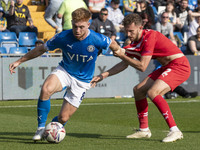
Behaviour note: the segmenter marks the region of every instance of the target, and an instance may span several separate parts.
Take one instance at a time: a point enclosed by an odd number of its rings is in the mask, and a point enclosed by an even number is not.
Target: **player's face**
[[[132,24],[125,27],[125,30],[128,37],[131,41],[131,42],[136,41],[137,41],[141,38],[142,32],[143,27],[142,26],[138,26],[134,24],[136,23],[132,23]]]
[[[85,39],[86,35],[87,37],[88,31],[88,30],[90,23],[86,21],[82,21],[76,22],[72,21],[72,27],[73,33],[76,39],[77,38],[79,40],[81,40]]]

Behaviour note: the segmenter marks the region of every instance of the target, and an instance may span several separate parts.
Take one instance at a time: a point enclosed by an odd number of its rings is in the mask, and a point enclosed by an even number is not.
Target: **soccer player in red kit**
[[[159,110],[163,116],[170,130],[168,135],[161,142],[172,142],[184,138],[182,133],[177,126],[175,122],[168,104],[162,96],[169,91],[173,91],[176,87],[188,79],[190,75],[190,65],[187,59],[178,47],[177,47],[167,38],[162,34],[156,31],[152,30],[144,30],[142,25],[142,21],[141,17],[137,14],[130,14],[124,18],[123,22],[127,36],[131,40],[131,44],[123,48],[125,49],[120,48],[116,51],[113,51],[113,54],[123,60],[107,71],[93,78],[91,82],[93,87],[100,81],[109,76],[114,75],[126,69],[129,65],[143,72],[145,71],[151,59],[155,59],[159,61],[162,67],[148,75],[144,80],[134,87],[133,91],[136,105],[139,122],[139,130],[132,134],[127,136],[127,138],[151,138],[151,132],[148,125],[148,107],[147,96],[149,97]]]

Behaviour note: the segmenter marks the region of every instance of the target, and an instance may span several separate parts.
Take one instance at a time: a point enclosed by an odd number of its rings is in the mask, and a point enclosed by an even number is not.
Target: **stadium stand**
[[[125,39],[126,41],[126,36],[124,32],[117,32],[116,35],[116,41],[120,44],[121,48],[124,44]]]
[[[9,51],[10,54],[23,54],[28,52],[28,48],[26,47],[11,47]]]
[[[5,47],[0,47],[0,54],[6,54],[7,52]]]
[[[0,32],[0,45],[1,47],[5,47],[8,54],[10,47],[18,47],[19,46],[18,43],[17,37],[15,32]]]
[[[0,54],[7,54],[6,48],[4,47],[0,47]],[[1,57],[7,57],[5,56],[0,56]]]
[[[27,47],[31,49],[31,47],[34,47],[35,45],[36,40],[37,42],[37,36],[35,32],[20,32],[19,35],[19,40],[18,38],[19,43],[19,47]]]
[[[44,41],[45,42],[51,38],[55,35],[55,29],[53,28],[45,21],[44,16],[45,10],[45,6],[43,5],[32,5],[32,1],[31,0],[27,0],[23,2],[26,6],[27,5],[30,11],[32,19],[35,25],[37,26],[38,30],[38,39],[40,39]],[[34,0],[39,2],[41,0]]]
[[[17,37],[15,32],[0,32],[0,41],[17,41]]]

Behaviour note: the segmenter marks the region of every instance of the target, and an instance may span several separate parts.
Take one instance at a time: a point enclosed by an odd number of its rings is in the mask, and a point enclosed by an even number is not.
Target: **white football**
[[[53,143],[59,143],[65,138],[66,132],[64,127],[61,123],[57,122],[50,122],[50,123],[46,125],[44,135],[44,137],[48,142]]]

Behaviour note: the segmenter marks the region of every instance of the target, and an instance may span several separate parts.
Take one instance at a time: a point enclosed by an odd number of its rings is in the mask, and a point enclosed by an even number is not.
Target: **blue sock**
[[[50,99],[48,100],[43,101],[43,100],[38,99],[37,111],[38,113],[38,127],[45,127],[46,122],[48,114],[50,110],[51,105],[50,104]]]
[[[58,120],[58,116],[55,116],[52,120],[52,122],[60,122]],[[62,125],[65,126],[68,121],[67,121]]]

